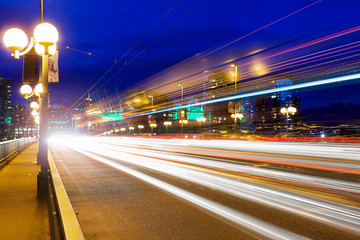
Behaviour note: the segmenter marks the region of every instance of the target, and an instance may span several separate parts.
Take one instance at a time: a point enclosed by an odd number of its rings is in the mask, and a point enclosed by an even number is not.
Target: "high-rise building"
[[[6,140],[11,138],[11,114],[12,110],[11,101],[12,96],[11,92],[11,88],[10,79],[4,78],[4,77],[0,75],[0,141],[2,140]]]
[[[256,98],[256,110],[257,130],[279,130],[287,128],[287,127],[292,128],[299,122],[300,116],[299,112],[300,108],[300,96],[297,90],[290,91],[284,91],[272,93],[272,94]],[[262,87],[268,89],[275,88],[279,88],[294,85],[289,76],[272,76],[266,84],[266,87],[263,83]],[[294,115],[288,114],[288,120],[286,115],[281,114],[281,108],[285,108],[291,107],[295,107],[298,112]]]
[[[55,133],[64,131],[67,127],[67,121],[64,119],[63,118],[65,114],[66,110],[67,109],[63,106],[65,105],[58,104],[54,104],[50,106],[49,111],[49,116],[48,114],[49,120],[49,132]]]
[[[231,74],[225,71],[221,70],[215,70],[211,71],[207,71],[204,75],[203,80],[204,91],[203,89],[205,99],[211,99],[220,97],[228,94],[228,90],[226,87],[229,85],[233,84],[231,81]]]
[[[19,104],[13,104],[12,107],[12,113],[11,117],[12,121],[11,126],[11,132],[12,138],[19,138],[24,137],[24,134],[23,129],[26,124],[27,121],[26,110],[25,106],[23,106]]]
[[[31,110],[27,111],[26,110],[25,106],[23,106],[19,104],[13,104],[12,107],[12,114],[11,119],[12,117],[11,130],[12,138],[33,137],[38,136],[38,127],[35,123],[34,118],[31,114]]]
[[[241,113],[243,114],[243,118],[241,122],[243,127],[246,129],[251,130],[255,130],[255,108],[252,100],[248,98],[242,100],[241,109]]]
[[[214,70],[205,72],[203,79],[203,84],[204,88],[203,93],[204,100],[208,100],[218,98],[224,96],[228,94],[228,86],[233,84],[232,79],[233,78],[229,72],[221,70]],[[231,124],[233,122],[230,117],[232,112],[228,102],[219,102],[221,103],[208,104],[204,106],[206,121],[203,126],[209,125],[213,127],[223,126]]]

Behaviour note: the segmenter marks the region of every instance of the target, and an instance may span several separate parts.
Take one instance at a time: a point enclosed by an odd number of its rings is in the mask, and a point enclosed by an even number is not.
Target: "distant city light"
[[[193,103],[181,106],[178,106],[164,109],[130,116],[133,117],[147,115],[150,113],[155,114],[153,113],[158,113],[190,107],[203,105],[221,102],[229,101],[237,99],[241,99],[243,98],[257,96],[274,93],[278,92],[287,91],[305,88],[318,86],[330,84],[334,83],[350,81],[360,79],[360,74],[351,74],[353,75],[348,75],[340,77],[331,78],[310,82],[281,87],[272,89],[268,89],[250,93],[240,94],[232,96],[214,99],[201,102]]]

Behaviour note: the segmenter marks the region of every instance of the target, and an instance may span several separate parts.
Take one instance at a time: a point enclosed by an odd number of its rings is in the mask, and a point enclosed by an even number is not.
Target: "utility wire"
[[[100,89],[117,75],[123,70],[131,63],[142,54],[155,43],[161,38],[178,23],[186,16],[194,10],[203,0],[201,0],[189,10],[180,18],[167,29],[154,40],[141,51],[134,57],[128,62],[110,78],[101,85],[95,92],[99,91]]]
[[[134,47],[152,31],[168,14],[183,0],[179,0],[159,19],[137,42],[126,52],[126,53],[122,55],[119,60],[115,60],[115,64],[110,67],[100,78],[73,104],[68,108],[64,114],[63,119],[68,112],[68,111],[76,105],[84,96],[91,91],[91,89],[95,87],[111,70],[128,54]],[[69,47],[65,47],[66,49],[71,50],[92,56],[99,57],[105,59],[109,59],[111,58],[107,58],[95,55],[89,52],[84,52],[79,50],[73,49]],[[125,67],[127,65],[126,61],[125,63]],[[64,47],[64,46],[59,45],[59,46]],[[112,60],[114,60],[114,59],[110,59]]]
[[[93,85],[76,101],[66,110],[62,118],[63,120],[65,116],[69,111],[71,109],[85,96],[86,96],[86,94],[90,92],[92,88],[106,76],[117,64],[117,62],[115,62],[100,78],[96,81],[94,85]]]
[[[285,19],[302,11],[322,1],[323,0],[319,0],[314,2],[287,15],[276,20],[257,29],[234,40],[217,48],[214,50],[207,53],[202,56],[184,64],[162,75],[155,78],[156,79],[151,80],[151,82],[163,77],[169,74],[185,67],[193,63],[198,61],[203,58],[224,48],[236,42],[256,33]]]
[[[88,55],[89,56],[91,56],[103,59],[114,61],[116,62],[116,59],[114,59],[110,58],[97,55],[94,55],[94,54],[90,52],[86,52],[72,48],[71,48],[68,46],[57,45],[60,47],[67,48],[65,49],[77,52]]]
[[[272,22],[247,34],[228,43],[198,58],[183,65],[152,80],[153,81],[157,80],[158,79],[182,68],[207,56],[224,48],[238,41],[251,35],[283,20],[289,17],[310,7],[322,1],[323,0],[318,0],[306,6],[291,13]],[[184,17],[203,1],[204,0],[201,0],[191,9],[181,18],[174,24],[156,39],[145,48],[138,54],[127,63],[117,72],[109,79],[103,84],[94,92],[96,92],[119,73],[130,63],[133,61],[145,51],[158,40],[169,30]]]
[[[281,21],[314,5],[322,1],[323,0],[318,0],[308,5],[282,17],[276,20],[257,29],[234,40],[217,48],[214,50],[202,56],[182,65],[177,68],[162,75],[152,80],[151,81],[151,82],[156,80],[169,74],[187,66],[190,64],[195,62],[205,57],[226,47],[238,41],[256,33],[256,32],[260,31]],[[147,47],[132,59],[124,66],[109,79],[103,84],[102,84],[100,88],[102,87],[120,72],[130,63],[141,54],[149,47],[159,39],[156,39]],[[192,9],[183,16],[180,20],[196,7],[203,0],[200,0]],[[173,27],[173,24],[169,29],[164,32],[165,33]],[[144,85],[143,83],[143,85],[142,85],[136,88],[139,88]],[[160,38],[163,34],[159,37]],[[99,89],[95,90],[98,91]]]
[[[118,61],[121,61],[131,50],[137,46],[137,44],[141,42],[155,27],[170,13],[182,0],[178,0],[162,17],[143,35],[133,46],[129,49],[128,50],[125,54],[122,55]]]

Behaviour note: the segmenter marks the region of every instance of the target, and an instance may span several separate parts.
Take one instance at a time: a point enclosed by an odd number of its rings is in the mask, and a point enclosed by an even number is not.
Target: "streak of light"
[[[356,80],[360,78],[360,74],[353,74],[345,76],[326,79],[317,81],[299,84],[271,89],[237,95],[210,100],[200,102],[196,103],[186,104],[187,105],[173,107],[150,112],[148,113],[136,114],[128,117],[133,117],[164,112],[169,111],[196,106],[204,105],[209,104],[227,101],[249,97],[257,96],[274,93],[284,91],[288,91],[305,88],[318,86],[336,83],[341,82]]]
[[[359,168],[360,164],[360,148],[356,145],[343,145],[299,143],[288,143],[278,142],[274,143],[268,142],[259,142],[220,140],[194,140],[176,139],[164,140],[160,139],[122,138],[113,137],[109,138],[98,138],[98,142],[101,143],[129,145],[143,147],[157,148],[161,150],[165,147],[175,152],[189,154],[187,153],[208,157],[216,157],[269,163],[310,168],[354,174],[360,174]],[[278,154],[285,154],[295,157],[285,157]],[[259,153],[259,155],[249,154],[252,152]]]
[[[251,174],[261,176],[265,176],[277,179],[285,180],[294,181],[301,183],[307,183],[317,187],[326,188],[342,191],[345,191],[356,194],[360,194],[360,185],[358,184],[346,181],[336,180],[320,177],[285,172],[283,171],[269,169],[257,168],[247,166],[243,166],[232,162],[224,162],[207,159],[206,160],[194,157],[171,155],[166,152],[155,152],[143,149],[142,149],[140,154],[137,148],[121,147],[121,151],[129,153],[152,157],[159,159],[163,159],[185,163],[190,164],[195,164],[201,166],[210,167],[216,169],[220,169],[238,172]],[[114,150],[117,148],[113,148]]]
[[[77,151],[84,151],[91,152],[105,156],[112,159],[116,159],[127,164],[135,165],[179,178],[240,198],[242,198],[282,210],[324,223],[360,235],[360,221],[359,208],[314,197],[307,196],[303,194],[295,193],[289,191],[276,189],[269,187],[262,186],[258,184],[245,182],[239,180],[217,175],[212,172],[202,172],[197,169],[186,168],[176,163],[162,160],[152,157],[135,156],[127,153],[123,147],[107,145],[101,145],[95,140],[88,138],[81,141],[74,142],[66,141],[67,145]]]
[[[184,190],[142,173],[134,170],[118,163],[82,150],[76,149],[76,150],[85,155],[136,177],[159,188],[179,197],[197,206],[217,215],[226,220],[238,226],[244,227],[256,235],[270,239],[309,239],[299,235],[283,229],[250,216],[220,204]]]
[[[235,39],[235,40],[228,43],[207,53],[199,58],[197,58],[185,64],[181,65],[174,69],[158,77],[151,81],[154,81],[180,69],[185,67],[205,57],[233,44],[234,43],[251,35],[266,28],[279,22],[287,18],[304,10],[322,1],[323,0],[319,0],[315,2],[308,5],[289,14],[270,23],[247,34],[246,34],[239,38]],[[348,31],[350,30],[345,30]]]

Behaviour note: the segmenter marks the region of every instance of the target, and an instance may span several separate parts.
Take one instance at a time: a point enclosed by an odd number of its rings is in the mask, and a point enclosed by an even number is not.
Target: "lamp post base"
[[[42,197],[47,196],[48,192],[48,185],[49,177],[47,173],[40,171],[38,175],[37,176],[37,195],[38,197]]]

